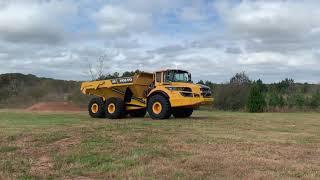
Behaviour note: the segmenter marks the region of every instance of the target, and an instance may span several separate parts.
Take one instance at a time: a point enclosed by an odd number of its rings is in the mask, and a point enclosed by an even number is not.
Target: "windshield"
[[[177,70],[173,70],[165,72],[165,81],[168,82],[191,82],[191,77],[189,73],[185,71]]]

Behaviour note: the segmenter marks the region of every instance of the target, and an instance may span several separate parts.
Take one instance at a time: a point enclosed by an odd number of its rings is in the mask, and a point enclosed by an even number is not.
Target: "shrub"
[[[244,109],[246,104],[249,90],[250,86],[246,85],[236,85],[226,84],[228,85],[223,85],[216,89],[214,93],[215,98],[214,107],[221,110],[230,110],[235,111]]]

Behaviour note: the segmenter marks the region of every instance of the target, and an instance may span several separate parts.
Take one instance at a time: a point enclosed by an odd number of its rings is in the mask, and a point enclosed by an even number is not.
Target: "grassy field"
[[[86,113],[41,113],[0,111],[0,179],[88,179],[103,178],[166,179],[236,179],[241,178],[248,179],[271,179],[278,178],[292,179],[297,178],[320,179],[320,114],[314,113],[275,113],[257,114],[222,112],[196,112],[191,119],[173,119],[162,121],[155,121],[148,118],[138,119],[109,120],[103,119],[91,120]]]

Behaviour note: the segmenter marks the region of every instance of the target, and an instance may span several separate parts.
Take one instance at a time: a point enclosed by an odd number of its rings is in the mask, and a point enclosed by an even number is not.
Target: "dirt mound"
[[[32,105],[32,106],[26,109],[29,111],[82,111],[83,109],[71,103],[65,102],[43,102]]]

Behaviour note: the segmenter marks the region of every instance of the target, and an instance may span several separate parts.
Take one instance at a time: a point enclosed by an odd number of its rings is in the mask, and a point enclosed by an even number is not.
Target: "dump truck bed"
[[[140,99],[141,104],[145,102],[142,99],[146,97],[146,92],[148,88],[148,87],[153,81],[153,74],[149,73],[143,73],[136,73],[134,76],[130,77],[116,78],[114,79],[97,81],[83,82],[81,86],[81,90],[84,94],[100,96],[106,99],[109,97],[115,97],[124,98],[125,93],[126,93],[129,89],[135,99]]]
[[[90,91],[91,90],[95,90],[103,88],[110,88],[122,86],[131,86],[134,84],[133,81],[133,77],[128,77],[124,78],[119,78],[107,80],[93,81],[87,82],[83,82],[81,86],[81,90],[84,94],[88,94]]]

